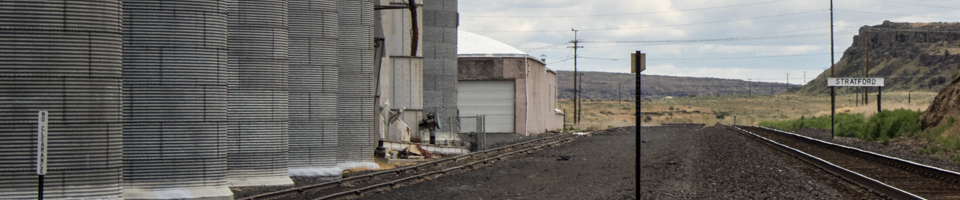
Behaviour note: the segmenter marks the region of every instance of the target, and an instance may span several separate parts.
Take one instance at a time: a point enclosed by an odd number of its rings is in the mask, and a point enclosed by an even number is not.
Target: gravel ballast
[[[436,179],[367,196],[360,199],[381,199],[385,200],[402,199],[636,199],[635,146],[635,129],[632,127],[598,131],[595,135],[578,137],[572,142],[553,147],[545,148],[526,155],[499,161],[479,169],[452,175],[443,176]]]
[[[734,132],[714,127],[698,129],[687,127],[669,126],[665,127],[643,127],[641,134],[644,141],[641,145],[641,199],[842,199],[841,195],[833,188],[823,185],[781,160],[781,156],[765,147],[759,146]]]
[[[793,131],[792,133],[809,137],[836,144],[855,148],[902,159],[951,171],[960,172],[960,166],[944,156],[944,158],[939,158],[928,155],[919,154],[920,143],[924,143],[926,141],[919,141],[915,139],[911,139],[902,137],[891,139],[888,146],[879,142],[862,140],[858,138],[842,137],[836,137],[832,138],[828,129],[819,129],[803,128]]]

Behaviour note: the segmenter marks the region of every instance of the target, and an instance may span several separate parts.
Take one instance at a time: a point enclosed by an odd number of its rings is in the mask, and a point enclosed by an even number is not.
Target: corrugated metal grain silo
[[[457,0],[433,0],[424,3],[423,16],[433,20],[424,20],[424,32],[423,36],[425,49],[432,49],[423,51],[423,67],[424,113],[436,113],[441,126],[437,131],[437,135],[446,134],[453,134],[459,131],[457,100],[457,68],[458,64],[457,57],[457,43],[458,9]]]
[[[227,0],[124,0],[123,19],[123,155],[123,189],[125,199],[232,199],[232,194],[226,184],[227,150],[227,71]]]
[[[287,0],[228,0],[228,53],[228,125],[227,182],[230,187],[294,185],[287,172],[288,156],[288,100],[287,77],[288,73],[287,58]]]
[[[372,168],[379,168],[373,161],[373,152],[375,148],[374,130],[374,80],[373,37],[374,13],[372,0],[341,0],[339,6],[339,41],[337,45],[339,73],[339,86],[337,103],[339,143],[337,159],[341,168],[365,167]]]
[[[339,178],[342,170],[336,166],[337,144],[337,106],[338,70],[337,65],[338,17],[337,0],[289,0],[289,109],[290,113],[289,126],[289,175],[294,176],[325,176]]]
[[[47,171],[44,186],[44,197],[52,199],[121,199],[122,163],[121,73],[122,67],[121,13],[122,5],[119,0],[89,0],[85,1],[0,1],[0,199],[36,199],[38,190],[37,161],[38,110],[48,110]]]

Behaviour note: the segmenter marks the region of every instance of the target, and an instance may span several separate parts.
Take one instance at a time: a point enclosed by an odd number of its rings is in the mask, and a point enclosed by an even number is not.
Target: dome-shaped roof
[[[458,54],[520,54],[525,55],[526,53],[514,47],[496,40],[476,34],[464,31],[458,29],[458,41],[457,48]]]

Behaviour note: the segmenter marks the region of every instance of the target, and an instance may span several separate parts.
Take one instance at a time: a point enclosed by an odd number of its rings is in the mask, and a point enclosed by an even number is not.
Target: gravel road
[[[837,191],[808,176],[792,164],[785,162],[781,155],[777,155],[768,148],[759,146],[736,133],[715,127],[704,128],[675,126],[643,127],[641,131],[642,140],[641,149],[641,199],[843,199]]]
[[[482,168],[458,174],[441,177],[437,179],[368,196],[360,199],[527,199],[636,199],[635,146],[635,127],[604,130],[590,136],[579,137],[570,143],[537,151],[527,155],[498,162]],[[565,160],[559,158],[570,158]]]

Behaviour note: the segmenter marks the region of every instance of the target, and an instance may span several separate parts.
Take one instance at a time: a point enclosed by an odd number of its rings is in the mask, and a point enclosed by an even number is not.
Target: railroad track
[[[735,126],[730,128],[760,141],[766,144],[849,181],[882,195],[895,199],[960,199],[960,174],[945,170],[896,158],[830,143],[807,137],[772,129],[744,126]]]
[[[242,200],[269,200],[282,199],[315,200],[346,199],[358,197],[375,192],[404,186],[446,175],[470,170],[505,159],[510,156],[531,152],[540,149],[572,141],[574,137],[570,134],[560,134],[562,135],[551,136],[469,154],[446,158],[410,166],[348,177],[336,181],[289,189],[242,198]]]

